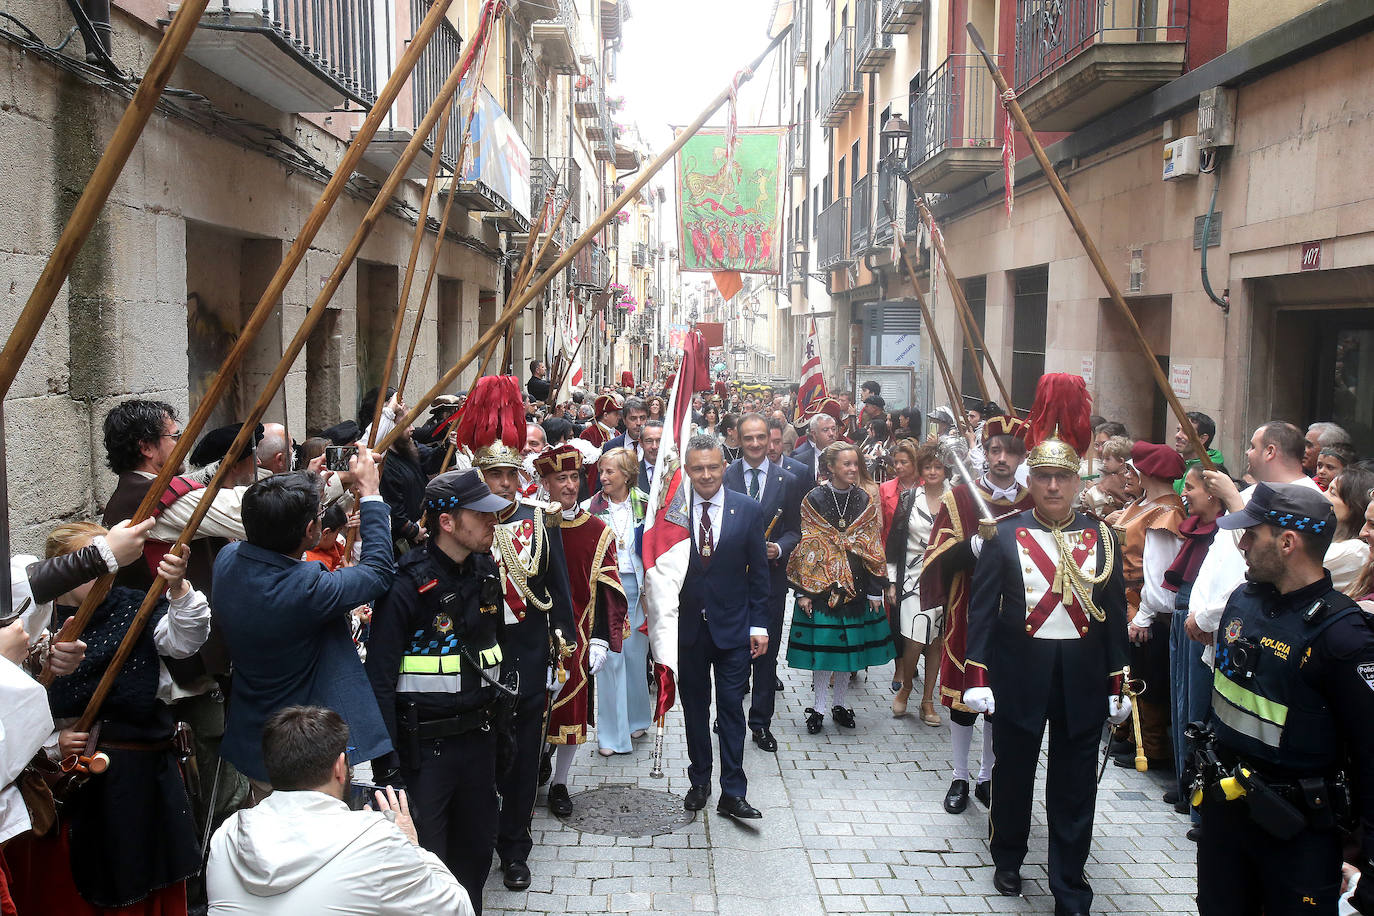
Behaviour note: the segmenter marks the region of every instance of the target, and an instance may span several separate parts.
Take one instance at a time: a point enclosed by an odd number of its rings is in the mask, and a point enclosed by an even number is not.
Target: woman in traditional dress
[[[184,579],[185,562],[169,555],[158,566],[168,587],[115,679],[92,734],[72,730],[71,725],[84,711],[144,599],[144,592],[115,586],[97,607],[82,637],[88,650],[73,675],[56,680],[49,690],[49,700],[56,728],[60,755],[87,754],[88,740],[109,757],[108,770],[76,789],[64,803],[60,829],[31,843],[27,889],[16,895],[17,911],[27,914],[149,914],[183,916],[187,911],[185,880],[200,869],[200,842],[174,744],[175,723],[169,706],[159,700],[160,655],[184,659],[195,653],[209,635],[210,615],[206,599]],[[49,535],[45,553],[49,559],[78,551],[108,532],[101,525],[81,522],[61,525]],[[54,629],[72,615],[95,583],[90,581],[56,599]]]
[[[815,703],[805,710],[807,731],[812,734],[820,732],[827,706],[838,725],[855,728],[854,710],[844,704],[852,673],[891,661],[895,654],[882,597],[886,583],[886,570],[881,533],[881,517],[877,496],[870,496],[863,485],[867,478],[859,452],[851,443],[836,442],[822,451],[821,466],[831,474],[828,482],[813,489],[801,502],[802,538],[788,562],[788,577],[798,596],[789,639],[787,659],[791,667],[814,672]]]
[[[627,605],[627,628],[620,653],[610,655],[596,676],[597,736],[600,754],[607,757],[632,752],[632,740],[643,736],[653,722],[647,677],[648,636],[640,631],[646,616],[639,597],[644,575],[638,540],[647,505],[647,495],[637,488],[638,465],[634,452],[624,448],[615,448],[606,452],[599,460],[601,490],[585,502],[584,508],[607,524],[615,535],[618,570]]]
[[[890,605],[898,608],[899,629],[897,670],[902,682],[892,704],[893,717],[905,716],[919,661],[923,655],[926,663],[920,712],[921,721],[930,726],[938,726],[943,722],[935,709],[934,698],[939,665],[940,635],[943,625],[943,607],[922,611],[919,589],[924,557],[934,518],[938,514],[943,496],[948,489],[945,468],[933,446],[923,446],[911,459],[907,453],[912,449],[908,441],[899,444],[893,461],[908,460],[914,465],[920,485],[907,489],[899,496],[886,545],[888,585],[886,594]]]

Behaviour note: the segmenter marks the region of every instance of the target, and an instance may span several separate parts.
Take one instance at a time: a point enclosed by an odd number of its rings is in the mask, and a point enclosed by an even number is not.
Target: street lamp
[[[789,254],[791,271],[790,282],[801,283],[805,278],[807,262],[807,250],[801,242],[796,242]]]
[[[906,157],[911,128],[900,114],[893,114],[887,120],[880,131],[881,145],[884,160],[901,162]]]

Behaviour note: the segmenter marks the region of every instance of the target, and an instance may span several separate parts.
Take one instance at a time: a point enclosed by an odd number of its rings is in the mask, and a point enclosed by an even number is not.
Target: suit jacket
[[[766,535],[765,543],[770,540],[778,544],[781,552],[779,557],[769,561],[771,597],[775,606],[784,600],[787,588],[786,568],[789,557],[800,540],[800,503],[802,496],[796,477],[772,462],[766,462],[764,468],[767,478],[758,506],[762,513],[765,532],[777,513],[782,512],[770,535]],[[723,484],[727,489],[748,496],[747,467],[743,458],[730,465],[725,472]]]
[[[788,455],[783,455],[778,463],[785,470],[792,474],[796,478],[799,495],[798,499],[805,496],[816,484],[811,464],[802,462]]]
[[[374,695],[352,640],[348,616],[353,608],[379,598],[389,590],[395,573],[387,504],[371,499],[361,504],[361,563],[329,573],[319,562],[306,562],[243,541],[230,544],[216,557],[212,602],[214,621],[225,639],[235,666],[222,749],[223,756],[251,778],[267,780],[261,756],[261,732],[267,717],[286,706],[303,704],[330,707],[341,714],[350,728],[350,760],[371,760],[393,749]]]
[[[790,457],[804,466],[806,477],[810,480],[812,489],[819,482],[817,478],[817,451],[813,443],[808,441],[793,451]]]
[[[603,454],[617,447],[624,447],[633,450],[637,447],[637,442],[629,438],[627,434],[622,433],[606,442],[602,449]]]
[[[766,629],[769,621],[770,574],[763,536],[765,525],[762,511],[753,499],[725,488],[722,519],[708,567],[697,550],[693,533],[688,571],[680,593],[679,640],[684,645],[695,644],[702,626],[706,626],[715,645],[724,650],[748,645],[750,628]],[[690,508],[684,504],[689,531],[692,525]],[[687,483],[688,494],[695,500],[695,495]]]
[[[636,483],[636,488],[646,495],[650,493],[651,483],[649,475],[650,466],[646,460],[641,460],[639,466],[639,474]]]

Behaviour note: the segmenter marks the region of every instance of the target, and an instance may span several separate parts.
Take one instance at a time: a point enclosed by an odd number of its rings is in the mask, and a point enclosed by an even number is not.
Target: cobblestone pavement
[[[1045,878],[1046,839],[1042,764],[1022,898],[1002,898],[992,889],[985,810],[975,800],[961,817],[948,815],[940,806],[949,782],[948,727],[927,727],[917,717],[917,695],[913,695],[910,716],[896,720],[890,715],[890,665],[864,673],[848,695],[858,719],[856,730],[839,729],[827,718],[822,734],[806,735],[801,712],[811,702],[810,672],[779,668],[785,686],[774,722],[779,751],[768,755],[746,741],[748,798],[765,816],[747,827],[715,814],[718,783],[705,810],[679,831],[640,839],[580,833],[548,814],[541,789],[534,821],[533,883],[528,892],[507,892],[495,867],[484,896],[486,914],[587,912],[763,914],[794,916],[828,913],[1054,913]],[[1094,913],[1195,913],[1195,846],[1184,837],[1188,821],[1161,803],[1165,779],[1109,765],[1099,789],[1094,847],[1086,870],[1096,893]],[[688,788],[681,712],[675,709],[668,725],[663,779],[649,778],[652,734],[638,741],[633,754],[602,759],[590,741],[578,756],[569,787],[576,805],[579,792],[609,784],[629,784],[682,796]],[[973,762],[975,770],[982,737],[974,736]]]

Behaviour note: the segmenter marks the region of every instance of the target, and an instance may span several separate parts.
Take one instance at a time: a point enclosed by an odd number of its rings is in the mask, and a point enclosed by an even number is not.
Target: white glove
[[[976,687],[966,689],[963,693],[963,704],[976,713],[981,713],[992,716],[995,712],[995,700],[992,690],[987,687]]]
[[[603,667],[609,653],[609,647],[605,641],[598,639],[592,639],[589,644],[588,657],[588,667],[590,674],[595,675]]]
[[[973,554],[975,558],[979,558],[985,542],[981,535],[975,533],[971,537],[969,542]]]
[[[557,675],[557,669],[551,665],[548,669],[546,688],[549,694],[550,702],[554,700],[561,691],[563,684],[559,679]]]
[[[1108,721],[1113,725],[1119,725],[1131,716],[1132,704],[1129,697],[1118,695],[1108,697]]]

